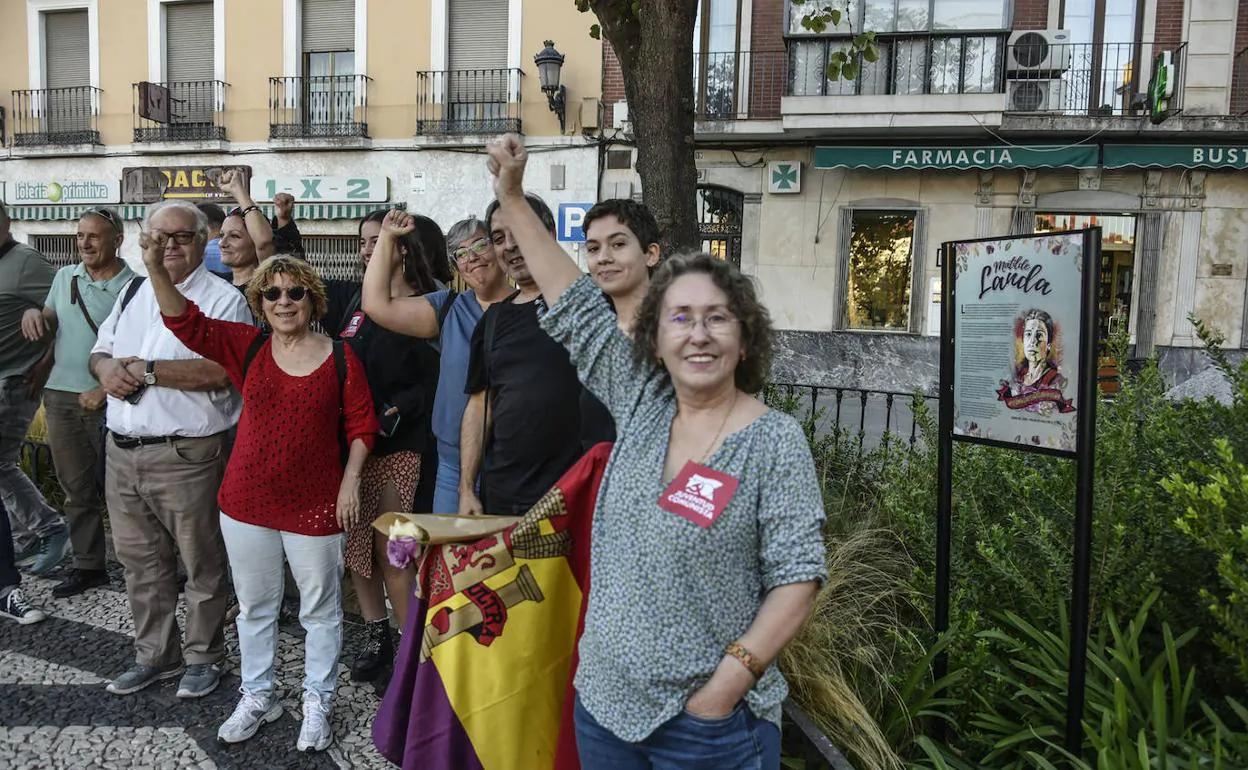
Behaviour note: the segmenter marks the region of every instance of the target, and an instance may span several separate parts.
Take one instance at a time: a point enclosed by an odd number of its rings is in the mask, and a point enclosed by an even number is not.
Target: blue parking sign
[[[585,235],[583,229],[583,224],[586,213],[593,207],[594,203],[565,203],[558,206],[557,237],[558,241],[573,242],[585,242]]]

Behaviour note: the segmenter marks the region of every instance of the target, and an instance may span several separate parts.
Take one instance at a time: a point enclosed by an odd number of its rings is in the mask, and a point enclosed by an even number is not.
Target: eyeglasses
[[[270,286],[261,291],[261,295],[264,299],[270,302],[278,302],[284,293],[292,302],[300,302],[307,296],[308,291],[305,287],[299,286],[295,286],[284,289],[276,286]]]
[[[174,241],[177,245],[189,245],[195,240],[197,233],[191,230],[184,230],[169,232],[154,230],[151,235],[162,245],[170,240]]]
[[[736,324],[738,319],[725,312],[713,312],[703,317],[699,318],[689,313],[677,312],[662,319],[662,325],[674,331],[691,333],[700,322],[709,334],[718,336],[727,332]]]
[[[452,254],[456,261],[461,263],[470,261],[474,257],[480,257],[485,256],[490,249],[491,245],[484,237],[474,242],[469,247],[456,249]]]

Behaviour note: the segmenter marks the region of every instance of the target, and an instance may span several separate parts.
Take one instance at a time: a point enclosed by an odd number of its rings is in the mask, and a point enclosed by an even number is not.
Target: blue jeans
[[[332,698],[338,679],[337,665],[342,643],[342,609],[341,582],[343,571],[343,535],[309,536],[260,527],[237,521],[222,513],[219,523],[228,554],[240,611],[237,622],[241,663],[242,690],[253,694],[272,693],[276,685],[275,665],[278,641],[278,617],[282,603],[284,575],[283,556],[288,563],[299,590],[300,622],[306,632],[304,641],[305,669],[304,690],[314,690]]]
[[[579,759],[582,767],[594,770],[780,770],[780,731],[774,724],[756,718],[742,701],[728,717],[720,719],[705,719],[682,712],[662,725],[641,742],[632,743],[621,740],[597,722],[577,698],[574,714]]]
[[[48,505],[36,486],[20,467],[19,460],[21,446],[40,404],[39,399],[31,400],[27,397],[24,379],[19,375],[0,380],[0,496],[8,513],[14,546],[19,553],[43,538],[50,536],[64,529],[65,523],[56,510]]]
[[[458,464],[458,456],[454,461],[446,459],[439,453],[434,494],[433,513],[453,514],[458,513],[460,504],[459,487],[460,470]],[[477,487],[479,494],[480,484],[478,480]]]

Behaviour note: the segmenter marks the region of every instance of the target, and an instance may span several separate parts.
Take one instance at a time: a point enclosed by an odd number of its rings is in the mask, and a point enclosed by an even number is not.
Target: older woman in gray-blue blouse
[[[767,373],[772,351],[770,321],[749,280],[731,265],[704,255],[670,258],[656,272],[630,338],[621,332],[601,293],[542,227],[523,201],[522,177],[527,155],[518,137],[491,141],[489,165],[505,218],[551,308],[541,323],[569,351],[584,383],[612,412],[619,434],[602,483],[593,524],[591,587],[575,687],[577,740],[582,766],[593,768],[779,768],[779,713],[788,688],[773,662],[801,626],[826,575],[821,527],[825,514],[808,444],[800,426],[789,416],[770,410],[755,397]]]

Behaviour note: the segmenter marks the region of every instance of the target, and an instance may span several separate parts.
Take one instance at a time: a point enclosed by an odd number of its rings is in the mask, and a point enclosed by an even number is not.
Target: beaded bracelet
[[[725,648],[724,653],[738,660],[749,670],[756,680],[761,678],[766,670],[766,666],[747,649],[739,643],[734,642],[730,644]]]

